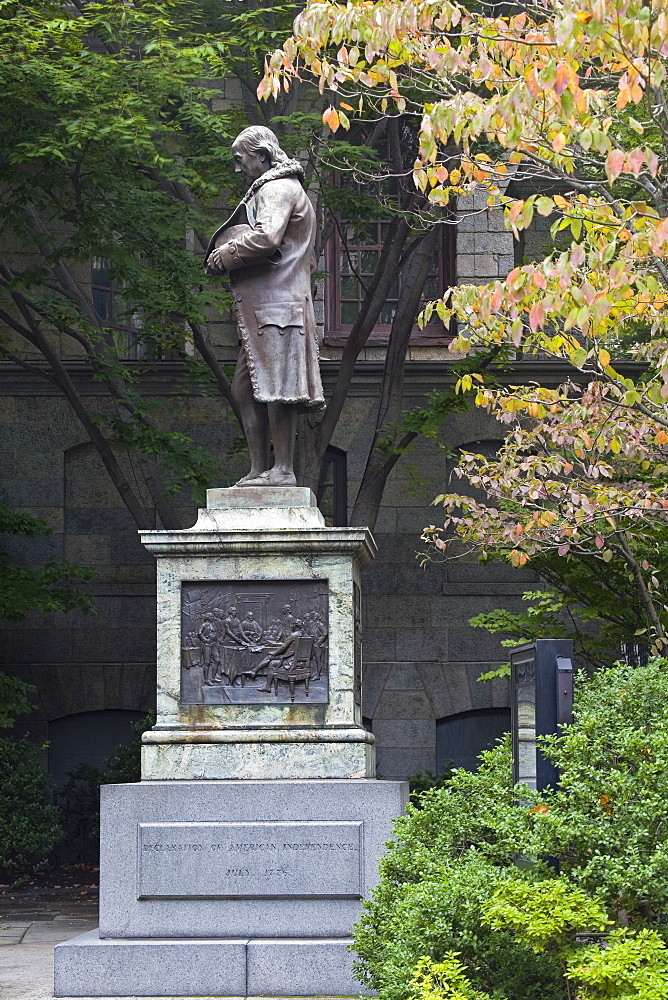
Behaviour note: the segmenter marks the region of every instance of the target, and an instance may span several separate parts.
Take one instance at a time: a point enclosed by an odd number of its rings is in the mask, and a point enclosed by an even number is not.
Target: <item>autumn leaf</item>
[[[610,797],[603,793],[600,797],[600,802],[601,806],[606,814],[610,816],[613,814],[614,809],[614,805],[613,801]]]
[[[339,127],[339,114],[335,108],[330,106],[324,113],[322,116],[323,123],[329,126],[332,131],[337,131]]]
[[[540,803],[529,811],[529,815],[547,815],[549,812],[549,807],[544,803]]]
[[[543,327],[545,318],[543,306],[539,301],[532,306],[529,315],[529,322],[531,330],[535,332]]]
[[[623,150],[613,149],[608,155],[605,162],[605,171],[609,182],[613,183],[621,173],[624,168],[626,158]]]
[[[560,130],[554,137],[551,144],[553,149],[555,153],[559,153],[563,150],[566,145],[567,141],[565,134]]]

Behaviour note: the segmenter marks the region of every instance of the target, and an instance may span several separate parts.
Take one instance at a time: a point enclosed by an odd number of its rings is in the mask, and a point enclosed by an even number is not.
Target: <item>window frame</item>
[[[342,246],[339,228],[335,227],[334,232],[326,244],[324,253],[326,273],[324,288],[324,342],[326,346],[341,347],[346,343],[353,326],[340,323],[341,307],[341,280],[340,255]],[[456,264],[456,227],[453,215],[449,213],[449,221],[442,224],[438,242],[438,285],[440,294],[457,283]],[[434,312],[432,321],[422,329],[416,324],[413,329],[410,344],[415,347],[448,346],[456,334],[453,325],[446,328]],[[391,325],[377,323],[367,342],[367,346],[388,346]],[[350,245],[351,252],[367,249],[378,249],[379,245]]]
[[[113,265],[109,258],[99,255],[93,255],[90,260],[90,287],[94,308],[107,325],[126,336],[126,345],[121,360],[126,361],[149,361],[162,360],[152,356],[152,352],[149,345],[137,337],[138,332],[141,328],[141,321],[138,313],[134,313],[129,323],[118,323],[116,316],[118,299],[123,296],[123,289],[116,279],[110,276]],[[102,316],[95,302],[95,292],[105,295],[106,301],[106,316]],[[106,282],[94,280],[95,272],[104,274]]]

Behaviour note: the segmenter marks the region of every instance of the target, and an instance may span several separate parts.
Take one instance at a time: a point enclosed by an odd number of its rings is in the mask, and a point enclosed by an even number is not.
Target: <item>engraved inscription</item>
[[[222,822],[218,823],[168,823],[140,824],[138,831],[138,898],[201,898],[295,896],[359,897],[363,896],[362,873],[362,822],[316,822],[246,823]]]
[[[184,583],[182,587],[182,639],[181,704],[249,704],[284,703],[325,704],[328,700],[328,604],[327,581],[285,581]]]

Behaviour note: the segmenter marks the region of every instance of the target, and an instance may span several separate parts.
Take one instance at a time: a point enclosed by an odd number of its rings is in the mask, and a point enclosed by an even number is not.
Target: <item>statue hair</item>
[[[237,137],[234,143],[242,143],[249,152],[254,153],[263,150],[268,156],[272,166],[280,166],[290,162],[290,157],[280,146],[278,139],[274,133],[267,126],[256,125],[245,128]]]

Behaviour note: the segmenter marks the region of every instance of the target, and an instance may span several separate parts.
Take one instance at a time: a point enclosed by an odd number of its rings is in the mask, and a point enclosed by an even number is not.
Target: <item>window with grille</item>
[[[369,283],[374,275],[385,239],[391,224],[389,220],[379,220],[359,224],[351,222],[343,224],[330,240],[326,249],[326,293],[325,340],[332,345],[345,341],[359,313]],[[455,282],[455,225],[442,224],[438,248],[433,258],[422,296],[423,304],[438,297]],[[402,288],[401,271],[390,289],[369,344],[386,344]],[[431,323],[423,329],[415,326],[411,341],[415,345],[447,345],[452,338],[452,332],[444,327],[435,314]]]
[[[127,360],[147,360],[155,357],[152,347],[141,338],[142,321],[140,311],[128,315],[127,304],[123,298],[122,288],[112,275],[112,264],[106,257],[93,257],[91,261],[91,292],[94,306],[102,323],[116,329],[116,343],[121,357]]]

